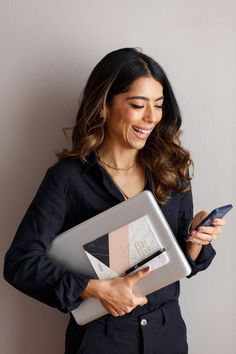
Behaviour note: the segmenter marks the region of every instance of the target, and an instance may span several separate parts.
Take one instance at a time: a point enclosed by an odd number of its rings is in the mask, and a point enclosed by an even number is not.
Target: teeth
[[[150,130],[142,129],[137,127],[133,127],[134,130],[139,133],[145,134],[149,134],[150,132]]]

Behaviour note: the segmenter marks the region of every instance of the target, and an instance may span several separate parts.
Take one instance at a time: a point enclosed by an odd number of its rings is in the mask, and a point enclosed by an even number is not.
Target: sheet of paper
[[[132,222],[131,223],[100,237],[95,240],[84,245],[85,251],[99,279],[110,279],[117,276],[157,251],[162,248],[159,242],[158,237],[152,229],[151,224],[146,216],[145,216]],[[153,270],[162,266],[168,262],[168,258],[166,252],[163,252],[160,256],[156,257],[141,267],[143,268],[149,265]]]

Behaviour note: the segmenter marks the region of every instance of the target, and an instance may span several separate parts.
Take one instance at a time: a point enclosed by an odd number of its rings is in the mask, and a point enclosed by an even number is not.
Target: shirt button
[[[141,323],[141,326],[146,326],[147,324],[147,320],[146,319],[142,319],[140,323]]]

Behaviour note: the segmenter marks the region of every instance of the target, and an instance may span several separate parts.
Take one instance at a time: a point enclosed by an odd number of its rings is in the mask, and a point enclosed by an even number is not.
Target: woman
[[[195,230],[195,226],[205,217],[206,213],[201,211],[192,219],[192,197],[188,171],[191,161],[189,153],[181,146],[179,138],[181,122],[180,112],[170,84],[162,68],[152,59],[134,48],[125,48],[110,53],[99,62],[92,72],[85,87],[72,137],[73,143],[71,151],[64,150],[59,156],[60,161],[49,169],[36,195],[19,227],[14,240],[6,256],[4,273],[6,280],[23,292],[39,300],[64,312],[69,312],[79,306],[83,299],[91,296],[97,298],[107,310],[109,314],[84,326],[78,326],[71,315],[66,335],[66,354],[91,353],[135,354],[139,353],[184,354],[188,352],[186,337],[186,328],[178,306],[179,288],[179,281],[145,297],[138,297],[133,294],[132,289],[135,282],[149,274],[149,268],[128,276],[107,280],[91,279],[84,274],[70,272],[52,263],[46,256],[46,250],[56,235],[146,189],[151,189],[187,258],[192,268],[191,276],[208,267],[215,254],[211,244],[221,230],[224,220],[216,219],[213,226]]]

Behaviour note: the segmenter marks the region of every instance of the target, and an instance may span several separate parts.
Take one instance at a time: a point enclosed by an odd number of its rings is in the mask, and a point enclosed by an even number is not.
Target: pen
[[[164,248],[162,248],[141,261],[130,268],[123,273],[122,276],[128,275],[129,274],[135,270],[137,270],[143,265],[153,259],[161,254],[167,250]]]

